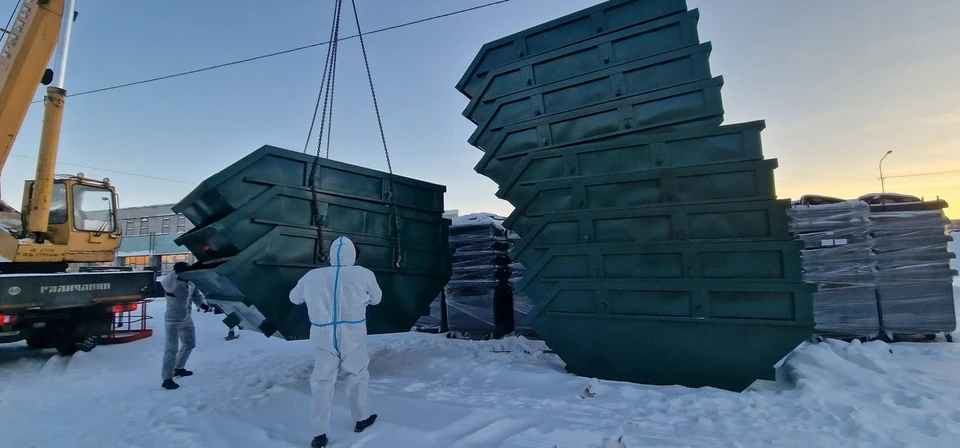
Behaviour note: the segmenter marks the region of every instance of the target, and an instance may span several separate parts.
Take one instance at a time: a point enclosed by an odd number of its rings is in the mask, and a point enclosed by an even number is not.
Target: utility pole
[[[885,189],[884,178],[882,168],[882,164],[883,160],[893,152],[892,150],[888,150],[885,155],[881,158],[879,163],[879,167],[881,186],[882,193],[886,194],[885,193]]]

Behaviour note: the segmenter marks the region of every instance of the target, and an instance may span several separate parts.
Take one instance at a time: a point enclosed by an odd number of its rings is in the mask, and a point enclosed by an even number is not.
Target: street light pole
[[[879,167],[881,186],[882,193],[886,194],[885,193],[884,176],[883,177],[882,164],[883,160],[893,152],[892,150],[888,150],[885,155],[881,158],[879,163]]]

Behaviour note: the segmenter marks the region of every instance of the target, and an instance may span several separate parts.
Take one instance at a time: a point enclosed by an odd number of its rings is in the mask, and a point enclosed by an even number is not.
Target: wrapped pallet
[[[524,275],[524,268],[521,264],[511,260],[507,254],[510,248],[519,242],[518,235],[504,228],[502,224],[504,218],[491,214],[483,213],[454,218],[450,230],[449,242],[453,253],[453,265],[451,279],[444,291],[448,327],[451,332],[485,336],[493,334],[502,334],[509,317],[498,316],[496,304],[499,296],[508,313],[512,308],[512,328],[506,328],[507,332],[514,330],[528,331],[521,322],[533,305],[527,296],[514,292],[512,286]],[[420,319],[418,327],[435,327],[441,325],[443,298],[439,298],[430,306],[430,314]],[[501,282],[501,277],[505,277],[506,282]],[[513,304],[508,303],[511,295]]]
[[[889,203],[879,200],[871,204],[870,218],[875,239],[875,248],[879,273],[877,291],[882,319],[881,323],[883,331],[891,335],[932,335],[943,332],[950,333],[956,329],[955,305],[953,295],[953,278],[957,272],[951,268],[950,262],[955,256],[948,251],[948,243],[952,238],[944,231],[949,221],[943,211],[947,205],[943,200]]]
[[[813,298],[813,306],[816,334],[823,337],[850,338],[874,338],[880,333],[880,319],[875,291],[878,275],[876,267],[876,257],[873,252],[874,242],[870,234],[870,207],[865,202],[854,200],[829,203],[797,204],[788,211],[789,227],[792,234],[804,243],[801,259],[804,281],[817,284],[818,289]]]

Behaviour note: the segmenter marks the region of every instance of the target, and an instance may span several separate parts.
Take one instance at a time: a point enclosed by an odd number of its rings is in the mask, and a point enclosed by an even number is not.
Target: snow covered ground
[[[502,447],[506,448],[765,447],[956,447],[960,436],[960,344],[941,343],[851,344],[833,341],[799,347],[783,364],[786,381],[758,384],[742,395],[719,390],[645,386],[592,380],[565,374],[562,362],[539,342],[515,338],[502,341],[476,342],[449,340],[441,336],[412,333],[371,337],[372,402],[381,419],[365,433],[354,435],[343,395],[337,392],[332,447]],[[155,335],[143,341],[99,348],[67,359],[48,351],[31,351],[22,344],[0,345],[0,447],[223,447],[307,447],[312,437],[308,425],[311,352],[306,342],[286,342],[244,332],[238,340],[224,341],[226,329],[213,314],[197,314],[198,346],[188,366],[196,375],[179,380],[182,388],[171,392],[159,388],[163,330],[154,320]],[[151,304],[152,315],[162,316],[163,303]]]

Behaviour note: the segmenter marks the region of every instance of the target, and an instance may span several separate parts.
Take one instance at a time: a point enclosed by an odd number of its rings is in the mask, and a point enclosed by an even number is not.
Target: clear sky
[[[688,0],[689,8],[700,8],[699,37],[712,42],[711,71],[724,77],[725,123],[766,119],[763,141],[765,157],[779,159],[777,187],[780,198],[795,198],[807,192],[852,197],[880,190],[877,163],[887,150],[895,151],[884,163],[888,191],[944,198],[960,209],[960,25],[960,0]],[[190,76],[67,99],[58,172],[110,178],[118,189],[122,206],[177,202],[203,179],[264,144],[302,151],[323,66],[325,46]],[[493,196],[497,185],[472,170],[482,153],[465,142],[475,126],[460,115],[467,102],[453,87],[483,43],[595,4],[598,0],[513,0],[499,6],[369,36],[366,41],[395,173],[447,185],[446,208],[509,214],[511,206]],[[79,0],[65,87],[75,93],[217,64],[327,40],[333,1],[215,0]],[[386,171],[357,39],[341,43],[331,158]],[[481,4],[488,0],[357,0],[362,26],[367,31]],[[6,201],[19,207],[23,181],[34,176],[43,107],[33,106],[2,175],[2,194]],[[341,33],[356,33],[346,1]],[[10,14],[16,0],[1,0],[0,15]]]

